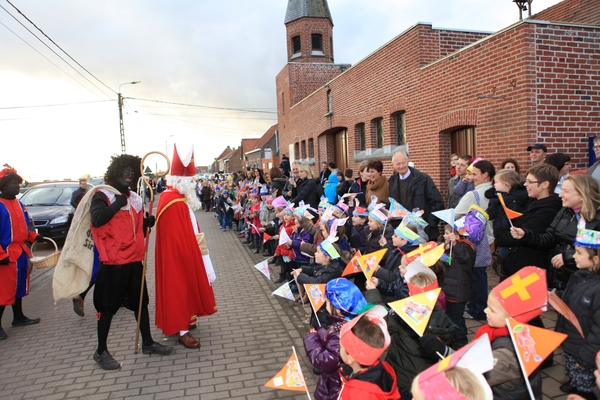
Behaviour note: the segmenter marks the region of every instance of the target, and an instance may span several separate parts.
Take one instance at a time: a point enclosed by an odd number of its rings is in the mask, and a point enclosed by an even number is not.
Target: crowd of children
[[[475,317],[487,321],[478,330],[470,343],[465,319],[474,318],[467,313],[467,305],[474,312],[472,293],[479,283],[481,268],[489,264],[489,233],[514,229],[508,209],[518,213],[529,209],[532,195],[527,187],[539,183],[529,178],[524,187],[516,171],[502,170],[496,175],[483,159],[470,166],[475,184],[465,193],[473,197],[471,206],[459,199],[460,218],[454,215],[454,209],[445,210],[450,217],[437,216],[446,223],[440,243],[426,242],[423,232],[427,224],[418,210],[406,210],[392,199],[371,198],[367,208],[358,205],[353,196],[334,196],[329,189],[316,210],[308,204],[294,204],[278,194],[287,190],[269,191],[269,186],[248,182],[225,182],[212,188],[216,213],[223,231],[235,225],[245,243],[280,268],[274,283],[289,285],[297,300],[307,302],[304,284],[325,284],[326,306],[312,316],[310,332],[304,338],[306,354],[320,376],[314,395],[316,399],[397,398],[501,399],[542,398],[540,366],[527,376],[520,365],[519,350],[524,345],[535,353],[535,342],[527,336],[522,342],[512,340],[508,320],[539,326],[537,321],[549,304],[547,269],[522,266],[492,290]],[[581,333],[568,316],[559,315],[555,331],[566,333],[563,347],[568,381],[560,389],[586,399],[595,398],[597,354],[600,350],[600,232],[586,229],[584,220],[579,226],[573,258],[578,269],[561,291],[556,292],[580,323]],[[484,372],[466,366],[456,366],[449,359],[480,340],[488,341],[494,364]],[[384,256],[373,266],[356,259],[386,249]],[[415,300],[418,295],[435,293],[435,301],[425,308]],[[417,321],[426,314],[426,326],[419,332],[409,320]],[[399,310],[389,304],[409,299],[412,306]],[[496,250],[504,258],[515,248],[506,246]],[[361,270],[347,270],[351,265],[361,265]],[[484,259],[481,249],[487,246]]]

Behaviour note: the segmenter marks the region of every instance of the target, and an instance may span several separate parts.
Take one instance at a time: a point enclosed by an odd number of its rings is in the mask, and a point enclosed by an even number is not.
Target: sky
[[[103,175],[112,155],[121,153],[117,94],[119,87],[124,99],[123,115],[127,153],[142,157],[152,151],[164,152],[171,158],[175,142],[179,146],[194,145],[196,165],[209,165],[228,146],[235,149],[243,138],[260,138],[276,121],[275,78],[287,61],[284,20],[288,0],[127,0],[82,1],[78,0],[0,0],[0,165],[8,163],[28,181],[75,179],[86,174],[93,176]],[[328,0],[334,25],[333,36],[336,63],[355,64],[418,22],[429,22],[435,27],[494,32],[518,21],[518,7],[510,0]],[[532,4],[533,14],[556,4],[560,0],[535,0]],[[148,162],[160,169],[162,162],[159,157]],[[122,83],[142,81],[134,85]]]

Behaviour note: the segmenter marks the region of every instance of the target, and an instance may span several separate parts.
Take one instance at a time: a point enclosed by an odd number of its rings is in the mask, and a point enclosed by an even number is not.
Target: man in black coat
[[[431,178],[426,174],[408,165],[408,155],[403,152],[396,152],[392,158],[392,164],[395,172],[389,179],[389,197],[393,198],[410,211],[417,208],[423,211],[422,217],[429,225],[425,228],[430,240],[437,240],[439,233],[439,219],[431,213],[437,211],[444,209],[444,204],[442,198],[438,189]]]
[[[80,179],[79,182],[79,186],[72,194],[70,203],[72,207],[76,209],[79,203],[87,191],[87,180],[85,179]]]

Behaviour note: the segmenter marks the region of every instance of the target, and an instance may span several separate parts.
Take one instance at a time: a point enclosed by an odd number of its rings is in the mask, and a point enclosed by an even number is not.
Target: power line
[[[276,114],[276,111],[261,111],[264,109],[247,109],[233,108],[219,107],[200,105],[181,103],[175,102],[146,99],[128,97],[126,98],[132,100],[145,101],[159,103],[178,105],[193,107],[212,109],[225,110],[231,110],[243,112],[254,113],[259,113]]]
[[[115,100],[99,100],[97,101],[78,102],[70,103],[52,104],[40,105],[26,106],[4,107],[0,107],[0,110],[21,109],[33,108],[50,107],[65,106],[69,105],[90,104],[90,103],[111,102]]]
[[[84,67],[72,57],[56,43],[32,21],[25,15],[15,6],[8,0],[6,0],[10,5],[30,23],[48,39],[52,43],[58,48],[65,54],[81,68],[95,79],[104,86],[116,94],[116,92],[111,88],[99,79]]]
[[[108,95],[97,86],[69,63],[55,51],[51,48],[34,33],[21,22],[5,8],[0,5],[0,7],[24,28],[29,32],[45,46],[64,62],[68,65],[83,78],[87,81],[93,86],[97,89],[101,91],[106,97],[111,97]],[[111,91],[115,91],[111,89]]]

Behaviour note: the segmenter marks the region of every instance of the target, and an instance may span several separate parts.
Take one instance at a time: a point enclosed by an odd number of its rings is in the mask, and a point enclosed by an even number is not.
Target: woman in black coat
[[[304,205],[309,205],[314,208],[318,208],[318,203],[316,183],[311,170],[308,164],[299,164],[298,169],[299,179],[296,184],[297,195],[290,201],[297,206],[299,205],[300,201],[304,201]]]
[[[285,186],[287,182],[287,178],[282,174],[281,170],[277,167],[272,167],[269,171],[269,177],[271,184],[271,194],[275,197],[282,195]]]
[[[575,252],[573,245],[576,235],[580,218],[584,220],[587,229],[600,230],[600,213],[596,213],[600,205],[600,187],[597,181],[589,175],[575,175],[567,177],[564,181],[560,196],[563,208],[559,211],[544,233],[535,232],[529,227],[511,227],[511,237],[519,239],[518,243],[527,247],[547,252],[551,250],[549,255],[552,266],[555,270],[547,269],[549,273],[554,272],[554,279],[551,279],[549,286],[560,289],[564,288],[570,277],[577,269],[573,256]],[[531,172],[525,182],[528,190],[540,184]],[[537,223],[543,223],[543,217],[539,216]],[[535,166],[532,171],[541,166]],[[549,166],[555,170],[555,167]]]

